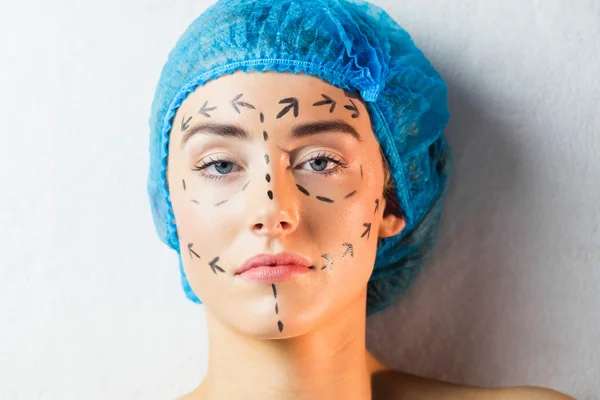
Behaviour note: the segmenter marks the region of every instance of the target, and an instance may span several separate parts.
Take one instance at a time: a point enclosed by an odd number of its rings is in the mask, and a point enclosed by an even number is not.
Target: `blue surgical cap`
[[[219,0],[195,19],[174,45],[162,70],[151,108],[150,127],[150,163],[148,190],[154,222],[160,238],[178,253],[182,286],[187,297],[197,303],[201,302],[189,285],[182,264],[180,247],[166,177],[169,137],[175,113],[187,96],[199,86],[222,75],[251,70],[302,73],[318,77],[336,87],[360,93],[371,116],[372,127],[390,167],[398,202],[405,218],[406,225],[402,232],[392,237],[379,240],[374,269],[368,284],[367,314],[372,314],[386,307],[403,294],[413,281],[432,251],[437,235],[443,197],[452,166],[452,154],[443,132],[449,118],[447,102],[447,87],[442,78],[402,28],[381,8],[361,0]]]

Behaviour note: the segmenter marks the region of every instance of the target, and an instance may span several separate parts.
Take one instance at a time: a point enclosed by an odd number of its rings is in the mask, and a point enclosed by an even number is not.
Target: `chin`
[[[329,308],[306,302],[300,302],[300,308],[296,304],[291,310],[289,302],[281,304],[271,301],[260,301],[257,305],[247,301],[243,307],[237,308],[230,304],[225,310],[223,307],[211,308],[211,313],[216,316],[221,323],[245,336],[260,339],[283,339],[300,336],[314,330],[324,318],[323,314],[327,312]]]

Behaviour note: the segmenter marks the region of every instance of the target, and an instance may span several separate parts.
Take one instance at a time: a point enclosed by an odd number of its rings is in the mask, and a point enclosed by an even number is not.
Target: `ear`
[[[399,233],[405,228],[406,224],[405,220],[403,218],[396,216],[392,214],[388,214],[382,218],[380,225],[379,224],[378,236],[384,238],[393,236]]]

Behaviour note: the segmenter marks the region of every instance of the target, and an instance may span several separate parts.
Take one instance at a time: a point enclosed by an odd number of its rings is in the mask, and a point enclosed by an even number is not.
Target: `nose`
[[[249,195],[254,196],[254,201],[248,202],[255,210],[249,210],[250,219],[249,223],[251,231],[256,235],[261,236],[277,236],[282,237],[288,235],[297,229],[299,219],[298,200],[296,195],[291,186],[295,186],[293,176],[281,170],[281,175],[273,176],[272,170],[268,177],[255,186]]]

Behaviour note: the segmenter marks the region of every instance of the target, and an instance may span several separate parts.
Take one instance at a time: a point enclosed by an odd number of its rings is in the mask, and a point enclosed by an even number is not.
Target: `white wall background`
[[[207,355],[203,308],[186,300],[179,283],[176,256],[155,235],[145,190],[148,158],[148,120],[154,88],[166,56],[180,34],[211,1],[39,1],[0,4],[0,114],[2,120],[0,222],[0,399],[172,399],[193,389],[203,377]],[[442,222],[438,251],[403,301],[368,320],[368,346],[391,365],[409,372],[463,384],[487,386],[543,385],[584,399],[600,399],[600,375],[600,3],[593,0],[506,0],[502,1],[382,0],[374,2],[385,7],[411,34],[449,83],[452,118],[447,131],[457,161]]]

